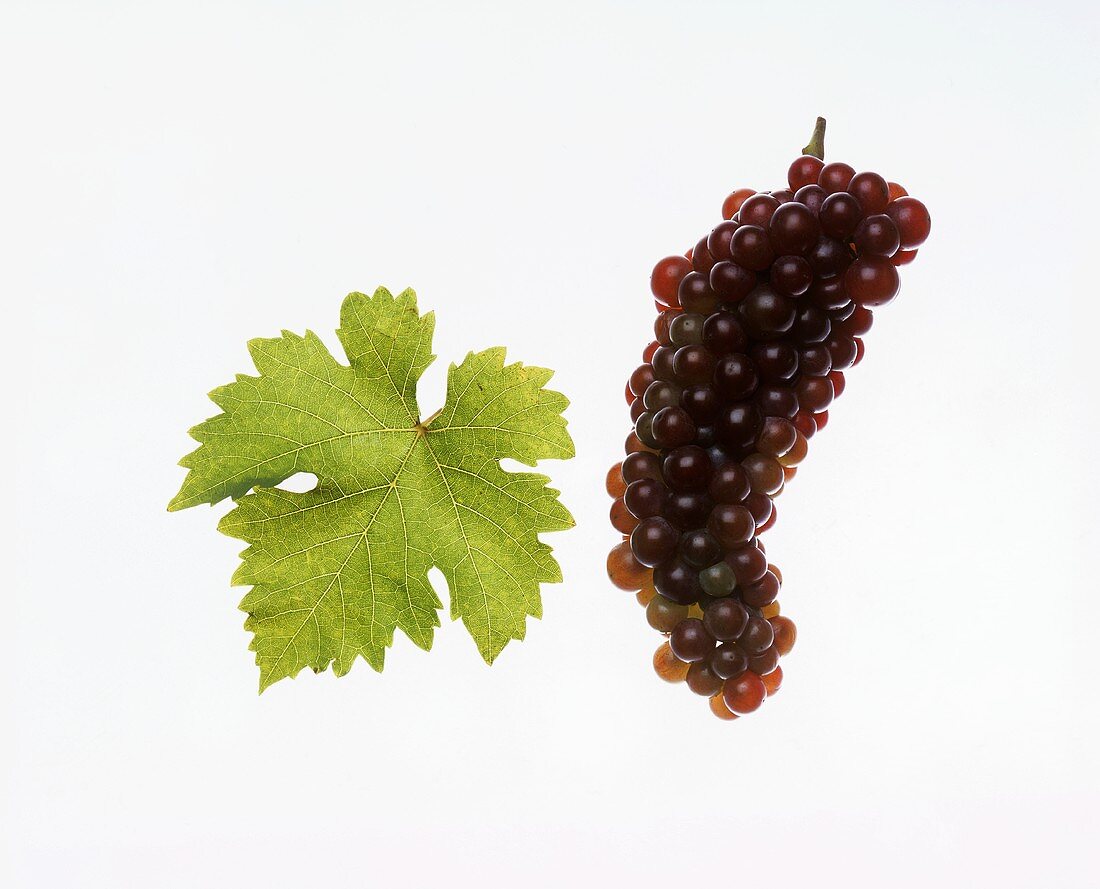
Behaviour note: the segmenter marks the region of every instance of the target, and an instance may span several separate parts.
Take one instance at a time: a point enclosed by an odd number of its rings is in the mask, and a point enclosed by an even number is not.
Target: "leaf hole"
[[[307,472],[298,472],[286,479],[276,486],[277,489],[294,493],[307,493],[313,490],[318,485],[318,478],[315,474]]]

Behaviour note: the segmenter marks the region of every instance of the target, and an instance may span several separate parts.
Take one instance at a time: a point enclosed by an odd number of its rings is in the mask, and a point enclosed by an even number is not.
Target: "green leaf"
[[[541,617],[540,583],[561,582],[560,568],[537,534],[573,527],[572,518],[542,474],[503,471],[499,460],[511,457],[529,466],[544,458],[570,458],[575,453],[562,414],[569,401],[545,386],[553,372],[517,363],[506,365],[503,347],[468,354],[462,364],[449,366],[446,404],[431,420],[421,422],[415,396],[417,380],[432,361],[433,314],[420,315],[411,289],[395,297],[380,287],[373,296],[353,292],[344,299],[338,335],[351,365],[340,364],[313,333],[250,341],[249,350],[260,375],[244,376],[210,394],[223,412],[190,430],[201,446],[180,460],[188,473],[169,510],[234,498],[237,506],[220,521],[219,530],[248,543],[232,582],[253,587],[241,602],[264,688],[307,667],[346,674],[360,655],[379,672],[397,627],[421,648],[430,649],[441,603],[426,577],[433,565],[443,572],[450,590],[452,619],[461,619],[490,664],[510,640],[524,638],[527,616]],[[294,493],[273,487],[300,471],[315,474],[319,483],[308,493]]]

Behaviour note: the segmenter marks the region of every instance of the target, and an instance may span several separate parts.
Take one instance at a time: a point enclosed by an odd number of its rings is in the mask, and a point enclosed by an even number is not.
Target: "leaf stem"
[[[815,127],[810,141],[802,150],[803,155],[810,155],[822,160],[824,159],[824,141],[826,124],[826,120],[822,117],[817,117]]]

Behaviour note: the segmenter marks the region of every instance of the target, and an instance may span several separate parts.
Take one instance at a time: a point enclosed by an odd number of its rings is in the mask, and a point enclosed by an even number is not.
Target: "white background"
[[[72,4],[0,4],[0,298],[3,302],[5,524],[2,885],[16,887],[733,885],[1086,887],[1100,883],[1092,841],[1099,798],[1097,676],[1096,270],[1097,12],[1086,3],[348,3]],[[546,464],[579,526],[553,538],[566,583],[544,588],[545,618],[487,669],[461,625],[445,622],[429,655],[399,637],[380,676],[360,662],[346,679],[307,673],[261,695],[230,576],[241,544],[214,531],[225,505],[168,515],[190,426],[216,411],[203,393],[250,368],[243,343],[285,328],[332,336],[344,292],[411,285],[438,317],[437,360],[420,387],[425,415],[439,405],[446,364],[473,348],[505,343],[512,357],[556,368],[578,454],[570,464]],[[780,506],[768,553],[786,574],[782,605],[801,630],[782,691],[756,716],[729,725],[712,718],[704,700],[655,679],[649,661],[658,640],[631,597],[606,583],[603,558],[613,541],[602,482],[628,427],[621,385],[649,337],[648,273],[656,258],[688,248],[717,221],[722,198],[735,187],[779,188],[817,113],[829,117],[828,157],[879,170],[928,202],[934,232],[867,340],[868,352]]]

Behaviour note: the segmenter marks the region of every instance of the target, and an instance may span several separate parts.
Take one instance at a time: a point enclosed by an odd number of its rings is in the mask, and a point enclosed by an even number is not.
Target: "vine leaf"
[[[504,471],[499,460],[510,457],[532,467],[540,458],[571,458],[575,452],[562,413],[569,401],[545,386],[553,371],[505,361],[504,348],[490,348],[449,366],[445,406],[423,423],[416,402],[416,382],[430,363],[434,314],[419,315],[413,290],[395,296],[381,287],[371,296],[351,292],[342,303],[339,337],[350,364],[338,363],[314,333],[252,340],[248,348],[260,375],[244,376],[210,393],[223,412],[189,431],[201,445],[180,461],[189,471],[169,510],[234,498],[236,505],[219,523],[221,532],[249,543],[232,583],[252,587],[241,602],[260,673],[260,690],[305,668],[345,675],[360,655],[379,672],[397,627],[422,649],[430,649],[441,603],[426,576],[437,565],[449,585],[452,619],[462,619],[483,658],[491,664],[511,639],[524,639],[527,616],[541,617],[540,583],[561,582],[560,568],[538,533],[572,528],[574,521],[542,474]],[[274,487],[299,471],[315,474],[318,484],[305,494]]]

